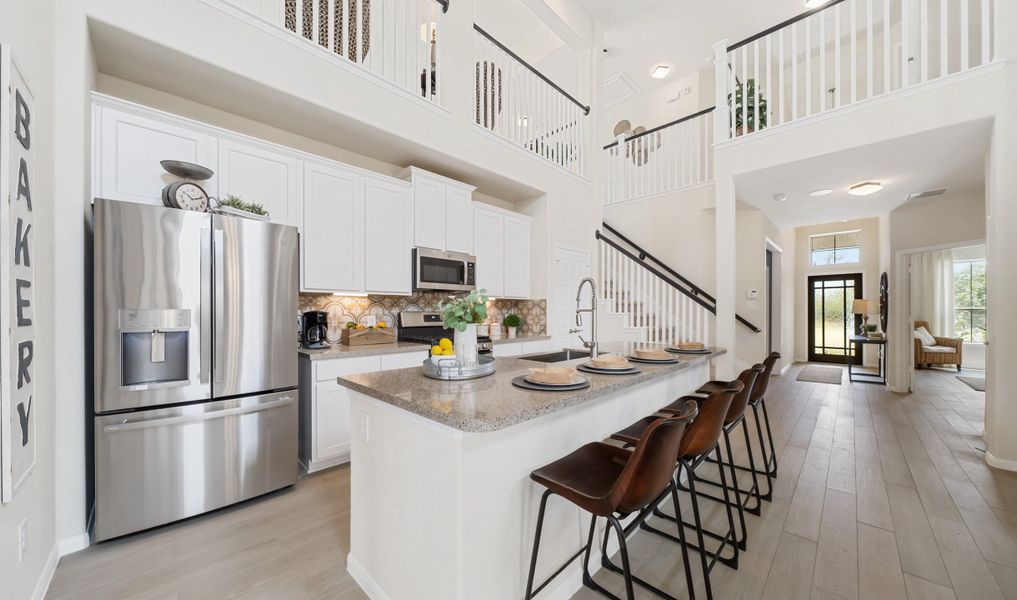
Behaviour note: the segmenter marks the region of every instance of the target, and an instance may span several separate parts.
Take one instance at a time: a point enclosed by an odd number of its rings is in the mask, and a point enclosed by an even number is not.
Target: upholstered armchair
[[[962,360],[963,340],[959,338],[949,338],[937,336],[933,336],[934,344],[925,343],[916,336],[914,340],[915,350],[915,368],[929,367],[936,365],[955,365],[959,372],[962,367]],[[916,331],[923,326],[928,332],[929,324],[924,321],[914,321],[914,327]]]

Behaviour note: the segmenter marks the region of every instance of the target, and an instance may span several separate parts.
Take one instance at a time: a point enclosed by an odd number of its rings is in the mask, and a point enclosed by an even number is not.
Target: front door
[[[857,333],[862,320],[851,312],[854,299],[862,297],[862,276],[858,273],[853,275],[835,275],[813,276],[808,278],[809,299],[808,316],[810,325],[808,358],[809,362],[821,362],[861,364],[861,356],[849,343],[849,338]]]

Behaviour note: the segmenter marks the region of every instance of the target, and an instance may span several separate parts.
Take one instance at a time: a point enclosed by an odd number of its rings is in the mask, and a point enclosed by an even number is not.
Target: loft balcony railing
[[[443,48],[442,39],[445,31],[445,13],[448,8],[448,0],[262,0],[260,15],[327,52],[342,58],[414,95],[443,106],[445,102],[445,93],[440,79]],[[233,1],[242,6],[246,3]]]
[[[474,90],[475,124],[515,145],[580,176],[585,174],[583,149],[588,135],[590,108],[579,101],[480,27],[474,24],[475,35]]]
[[[730,46],[721,41],[715,49],[719,102],[724,110],[717,132],[728,139],[747,135],[964,72],[992,62],[993,0],[836,0]]]
[[[605,193],[604,205],[609,205],[695,187],[713,181],[714,107],[626,138],[622,136],[618,140],[604,147]]]

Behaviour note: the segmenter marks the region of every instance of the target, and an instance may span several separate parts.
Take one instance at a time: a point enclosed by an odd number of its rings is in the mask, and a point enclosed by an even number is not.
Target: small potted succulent
[[[223,199],[218,200],[218,206],[216,210],[220,213],[235,216],[263,221],[268,221],[270,217],[262,204],[254,202],[245,202],[241,197],[230,194]]]
[[[878,325],[873,323],[873,324],[863,324],[863,330],[866,336],[871,339],[878,339],[882,337],[882,333],[878,332]]]
[[[462,366],[469,367],[476,366],[478,362],[477,325],[483,323],[487,316],[487,307],[488,297],[485,289],[471,291],[467,296],[458,298],[450,296],[447,302],[440,302],[438,309],[442,314],[444,327],[454,330],[454,344],[455,352]]]
[[[520,316],[511,312],[504,318],[503,323],[507,329],[509,338],[516,338],[518,329],[522,324],[522,320]]]

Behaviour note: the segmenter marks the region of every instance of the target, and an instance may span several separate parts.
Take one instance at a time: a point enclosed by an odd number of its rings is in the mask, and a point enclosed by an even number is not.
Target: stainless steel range
[[[292,323],[297,311],[297,229],[239,218],[99,199],[94,203],[94,353],[95,539],[101,541],[189,517],[294,484],[297,478],[297,336]]]
[[[410,342],[430,345],[434,345],[442,338],[454,339],[454,330],[444,328],[441,314],[437,312],[411,311],[405,311],[398,314],[398,332],[397,337],[399,341]],[[480,354],[491,354],[493,350],[492,339],[488,336],[478,336],[478,348]]]

